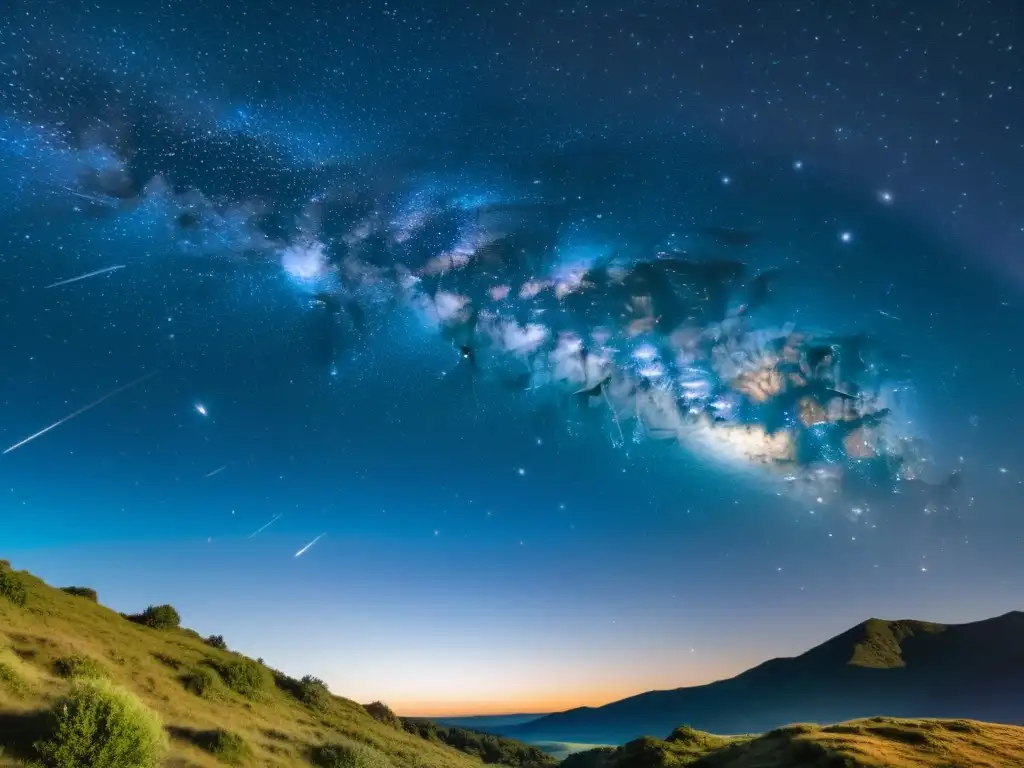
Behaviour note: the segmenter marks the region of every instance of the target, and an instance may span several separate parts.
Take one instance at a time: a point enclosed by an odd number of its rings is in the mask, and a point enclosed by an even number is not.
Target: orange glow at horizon
[[[560,691],[553,695],[546,696],[501,696],[499,691],[494,699],[466,699],[453,696],[429,699],[396,699],[392,702],[385,702],[399,715],[405,717],[462,717],[487,715],[534,714],[540,715],[582,707],[597,707],[648,691],[701,685],[736,674],[733,670],[707,669],[704,674],[689,680],[681,679],[662,679],[659,684],[652,680],[650,684],[589,687],[571,692]]]
[[[584,697],[580,696],[565,696],[539,701],[535,699],[511,699],[447,702],[435,699],[430,701],[397,701],[390,707],[399,715],[405,717],[463,717],[485,715],[530,714],[542,715],[583,706],[597,707],[642,692],[631,689],[627,691],[609,692],[605,695]]]

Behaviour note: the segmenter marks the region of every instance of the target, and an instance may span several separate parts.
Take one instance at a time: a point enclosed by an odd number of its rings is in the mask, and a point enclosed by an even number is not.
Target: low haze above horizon
[[[1023,609],[1024,231],[1024,21],[1013,3],[754,3],[533,3],[439,9],[401,0],[352,6],[315,0],[287,10],[269,0],[229,0],[186,11],[179,2],[110,0],[78,7],[38,0],[0,21],[0,455],[0,556],[55,585],[92,586],[106,606],[127,613],[170,602],[187,626],[297,677],[311,673],[356,702],[383,701],[401,715],[458,716],[551,712],[730,677],[773,657],[796,655],[871,617],[963,623]]]

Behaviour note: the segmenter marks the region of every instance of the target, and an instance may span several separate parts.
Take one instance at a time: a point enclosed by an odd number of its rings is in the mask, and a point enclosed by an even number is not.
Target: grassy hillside
[[[872,718],[829,726],[795,725],[775,730],[761,736],[720,737],[686,728],[679,729],[665,740],[644,737],[617,748],[602,748],[571,755],[562,764],[563,768],[672,768],[686,766],[690,768],[950,768],[954,766],[970,766],[974,768],[1001,768],[1024,765],[1024,727],[990,724],[967,720],[904,720],[888,718]]]
[[[0,768],[26,765],[35,755],[32,744],[48,726],[42,712],[68,691],[74,680],[98,676],[126,689],[159,714],[169,739],[168,767],[267,766],[353,765],[330,760],[338,753],[324,747],[355,742],[359,768],[481,768],[481,761],[435,740],[429,740],[371,716],[362,705],[328,693],[325,686],[313,678],[298,681],[221,647],[219,638],[203,639],[185,628],[158,629],[136,623],[96,602],[87,589],[74,594],[51,587],[29,574],[13,572],[0,561]],[[168,616],[150,612],[150,623],[158,624]],[[19,583],[25,587],[24,606],[18,606]]]

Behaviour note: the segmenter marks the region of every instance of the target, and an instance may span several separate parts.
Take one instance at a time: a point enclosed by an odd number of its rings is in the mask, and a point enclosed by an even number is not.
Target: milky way
[[[742,184],[742,174],[721,171],[722,153],[703,137],[695,145],[645,142],[616,146],[555,125],[543,139],[526,130],[515,140],[463,153],[398,143],[382,152],[356,140],[347,150],[334,131],[300,119],[280,119],[273,110],[231,106],[213,94],[176,88],[159,65],[147,75],[68,51],[31,55],[26,47],[0,113],[0,155],[9,210],[41,210],[82,220],[108,242],[121,240],[149,258],[183,256],[281,270],[311,317],[313,356],[330,376],[342,374],[355,346],[390,349],[410,314],[452,347],[452,373],[545,407],[555,405],[568,424],[587,419],[603,423],[608,440],[625,452],[633,442],[670,439],[685,451],[819,499],[839,494],[898,491],[908,483],[939,500],[957,487],[959,476],[931,461],[927,430],[912,417],[915,382],[906,376],[904,343],[844,322],[840,330],[805,306],[786,285],[807,285],[795,233],[755,212],[692,204],[708,178],[724,189]],[[840,248],[857,246],[857,234],[835,221],[833,235]],[[101,266],[53,286],[133,265]],[[883,189],[873,202],[888,208],[895,197]],[[803,159],[788,162],[791,176],[806,173]],[[880,307],[880,316],[899,322],[899,316]],[[580,169],[597,169],[589,180]]]
[[[585,418],[604,420],[609,439],[623,450],[643,440],[674,440],[685,450],[734,468],[748,468],[818,498],[850,491],[860,480],[893,491],[906,482],[934,488],[936,498],[956,484],[925,475],[928,457],[920,435],[910,432],[901,394],[911,389],[883,365],[876,341],[859,332],[841,336],[819,327],[804,328],[780,306],[781,324],[762,317],[787,270],[752,270],[744,261],[763,245],[757,231],[717,223],[662,232],[650,225],[642,242],[626,229],[611,230],[583,197],[571,201],[551,166],[517,170],[511,157],[490,156],[487,167],[457,172],[423,169],[408,175],[383,174],[359,163],[310,166],[248,130],[174,116],[156,102],[125,110],[117,123],[89,114],[83,119],[33,123],[8,117],[5,151],[25,192],[18,205],[47,205],[96,219],[98,227],[123,221],[135,234],[180,254],[278,265],[318,320],[313,345],[326,370],[337,375],[341,345],[388,345],[403,315],[411,315],[451,344],[460,368],[482,386],[499,387],[559,408],[568,422]],[[236,184],[218,177],[210,191],[195,172],[198,162],[215,162],[237,174],[243,158],[252,166]]]

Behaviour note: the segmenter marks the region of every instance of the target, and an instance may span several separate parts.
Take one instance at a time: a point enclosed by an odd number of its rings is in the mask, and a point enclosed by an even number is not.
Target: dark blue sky
[[[1022,389],[1024,166],[1020,12],[1013,3],[629,3],[525,3],[435,11],[422,4],[222,2],[216,8],[169,2],[17,3],[0,25],[0,438],[10,446],[147,372],[154,375],[0,458],[0,538],[7,557],[54,583],[87,583],[118,611],[171,601],[190,625],[295,674],[316,674],[355,700],[385,699],[402,713],[538,710],[604,702],[626,694],[726,677],[770,656],[796,653],[869,616],[965,621],[1021,607]],[[745,227],[759,234],[738,256],[755,268],[784,270],[759,323],[873,335],[908,393],[902,418],[925,440],[937,475],[960,467],[964,479],[954,498],[938,506],[883,489],[866,513],[844,496],[824,503],[785,494],[760,475],[663,442],[616,447],[611,423],[585,421],[463,374],[451,343],[400,309],[373,316],[372,332],[346,337],[328,366],[316,351],[321,331],[309,288],[282,267],[282,256],[307,228],[310,209],[353,190],[373,201],[440,188],[460,205],[535,192],[555,213],[562,252],[643,252],[679,242],[703,256],[720,255],[696,234],[705,226]],[[185,199],[205,212],[195,227],[168,213]],[[113,266],[120,269],[50,289],[51,283]]]

